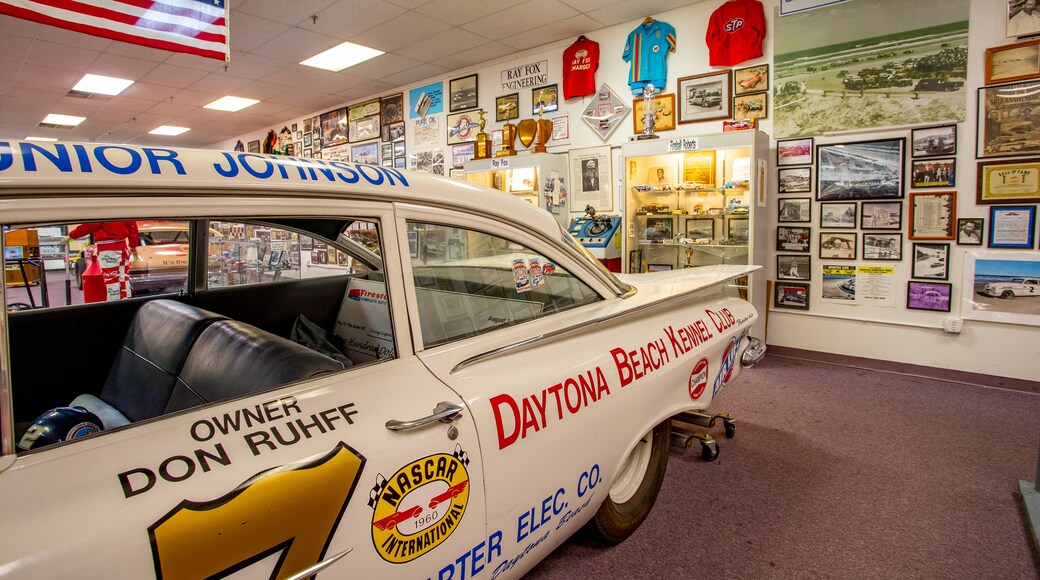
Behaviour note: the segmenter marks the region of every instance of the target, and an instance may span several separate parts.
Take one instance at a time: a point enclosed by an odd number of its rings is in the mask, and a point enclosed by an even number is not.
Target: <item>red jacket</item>
[[[95,242],[111,241],[127,239],[129,248],[133,249],[139,246],[139,235],[136,221],[122,221],[120,222],[94,222],[81,224],[69,232],[68,237],[78,239],[93,233]]]
[[[766,34],[766,24],[763,7],[759,0],[731,0],[724,3],[711,14],[706,35],[706,42],[709,49],[709,62],[711,66],[732,66],[762,56],[762,42]]]

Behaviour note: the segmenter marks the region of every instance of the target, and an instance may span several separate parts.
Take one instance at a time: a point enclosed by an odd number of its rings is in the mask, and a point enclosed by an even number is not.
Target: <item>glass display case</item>
[[[566,155],[545,153],[543,154],[530,154],[469,161],[464,164],[464,176],[467,181],[513,194],[523,200],[548,210],[562,226],[567,226],[567,166]]]

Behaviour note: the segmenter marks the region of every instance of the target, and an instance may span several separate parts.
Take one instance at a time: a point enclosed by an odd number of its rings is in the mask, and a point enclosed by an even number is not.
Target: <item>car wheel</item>
[[[1010,290],[1006,290],[1001,293],[1001,298],[1006,299],[1010,299],[1014,297],[1014,293]]]
[[[626,459],[610,488],[607,497],[594,516],[585,526],[585,533],[594,540],[609,545],[615,545],[627,539],[643,522],[652,508],[663,482],[668,459],[670,435],[670,420],[665,420],[643,436]]]

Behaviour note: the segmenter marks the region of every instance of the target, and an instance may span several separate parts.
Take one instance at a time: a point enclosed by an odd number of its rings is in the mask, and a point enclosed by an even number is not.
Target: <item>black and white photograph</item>
[[[958,245],[968,245],[981,246],[984,238],[984,218],[957,218],[957,241]]]
[[[957,125],[946,125],[937,127],[914,128],[911,133],[912,157],[927,157],[955,155],[957,147]]]
[[[806,193],[811,191],[811,167],[796,167],[792,168],[782,168],[778,169],[778,187],[779,193]]]
[[[749,217],[739,217],[727,216],[726,221],[726,239],[728,244],[747,244],[749,239]]]
[[[857,255],[857,233],[820,232],[819,258],[846,259],[855,259]]]
[[[776,272],[778,280],[790,280],[809,281],[811,276],[811,256],[791,255],[777,255],[777,268]]]
[[[403,142],[405,138],[405,122],[400,122],[389,125],[389,129],[388,140],[392,142]]]
[[[809,253],[810,249],[810,244],[811,228],[807,227],[777,226],[777,244],[776,248],[778,252],[788,252]]]
[[[478,100],[477,85],[477,74],[473,74],[467,76],[454,79],[449,82],[449,90],[450,108],[449,112],[455,112],[467,110],[477,107]]]
[[[1006,38],[1015,38],[1040,34],[1040,0],[1007,0]]]
[[[856,228],[857,206],[856,202],[829,202],[820,204],[820,224],[821,228]]]
[[[902,230],[902,218],[903,206],[902,202],[896,201],[869,202],[865,201],[860,204],[860,225],[861,229],[890,230]]]
[[[949,264],[950,244],[942,243],[914,243],[912,247],[913,255],[912,278],[947,280],[949,275]]]
[[[725,70],[679,78],[677,82],[678,116],[678,122],[682,124],[721,119],[731,118],[731,76],[729,70]]]
[[[803,223],[811,221],[811,198],[783,198],[778,201],[778,222],[785,223]]]
[[[903,198],[904,194],[904,176],[905,138],[898,138],[839,144],[817,145],[817,186],[816,197],[818,201]]]
[[[809,310],[809,289],[810,285],[806,283],[797,283],[787,282],[785,283],[777,283],[774,288],[775,290],[773,307],[778,308],[782,308],[802,310]]]
[[[981,158],[1012,156],[1020,156],[1040,153],[1040,125],[1034,123],[1037,114],[1033,111],[1040,111],[1040,79],[993,86],[982,87],[978,88],[978,102],[976,157]]]
[[[599,159],[586,159],[581,161],[582,191],[587,192],[599,191],[600,187],[600,175],[598,165]]]
[[[803,165],[811,164],[813,161],[813,138],[808,137],[806,138],[794,139],[777,141],[777,166]]]
[[[399,93],[394,95],[380,98],[380,113],[382,125],[389,125],[394,123],[403,122],[403,93]]]
[[[694,243],[708,243],[715,239],[715,220],[712,218],[687,218],[685,223],[686,231],[686,236],[694,241]]]
[[[863,235],[863,241],[862,260],[875,260],[898,261],[902,261],[902,244],[903,238],[901,233],[894,234],[884,233],[865,232]]]

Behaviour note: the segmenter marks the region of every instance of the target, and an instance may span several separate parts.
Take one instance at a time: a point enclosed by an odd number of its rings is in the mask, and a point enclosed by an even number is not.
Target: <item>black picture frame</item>
[[[891,199],[901,199],[905,197],[906,181],[904,172],[906,156],[906,137],[820,145],[816,145],[816,201],[845,201]]]
[[[985,237],[985,218],[957,218],[957,244],[968,246],[981,246]],[[972,224],[972,229],[966,229],[966,224]]]
[[[814,157],[814,139],[810,137],[792,139],[778,140],[776,146],[778,167],[787,166],[809,165],[813,163]]]
[[[777,252],[810,253],[811,231],[812,227],[788,226],[777,226],[777,233],[776,248]]]
[[[818,250],[818,257],[822,259],[849,260],[855,260],[857,255],[858,235],[856,232],[820,232],[820,240]]]
[[[716,240],[715,223],[715,219],[710,217],[690,217],[685,220],[684,231],[686,236],[693,239],[700,239],[707,238],[711,240]],[[707,233],[710,228],[710,236],[700,235]]]
[[[819,224],[821,228],[842,229],[855,229],[857,226],[857,215],[859,210],[857,202],[846,202],[825,202],[820,204]]]
[[[496,123],[519,118],[519,93],[511,93],[513,94],[503,95],[496,98]]]
[[[956,160],[952,158],[927,158],[925,159],[915,159],[911,161],[911,188],[956,187]]]
[[[902,230],[903,201],[865,201],[860,203],[860,228],[866,230]]]
[[[778,193],[782,194],[795,193],[808,193],[812,191],[812,166],[805,166],[803,167],[784,167],[778,168],[778,182],[777,180]]]
[[[888,233],[871,231],[862,233],[862,241],[861,258],[866,261],[901,261],[903,253],[903,237],[902,233]]]
[[[558,84],[552,84],[532,89],[532,114],[536,116],[542,112],[546,113],[558,110],[559,104],[559,96]],[[540,103],[545,106],[540,110]]]
[[[940,280],[949,280],[950,243],[912,243],[912,261],[911,278],[917,279]]]
[[[790,282],[779,283],[778,281],[774,286],[773,307],[780,309],[809,310],[810,302],[809,296],[810,288],[810,284],[806,283]]]
[[[906,308],[910,309],[943,312],[950,312],[952,300],[952,284],[939,282],[924,282],[911,280],[907,282]]]
[[[473,74],[456,78],[449,81],[449,112],[453,113],[476,108],[478,104],[478,74]]]
[[[811,278],[811,267],[812,259],[811,255],[803,255],[799,254],[795,255],[778,254],[776,257],[776,276],[777,280],[784,280],[803,281],[808,282]]]
[[[911,158],[942,157],[956,155],[957,149],[957,128],[955,124],[916,128],[911,130]]]
[[[778,201],[778,223],[811,223],[812,203],[812,198],[804,197],[806,198],[780,198]]]

